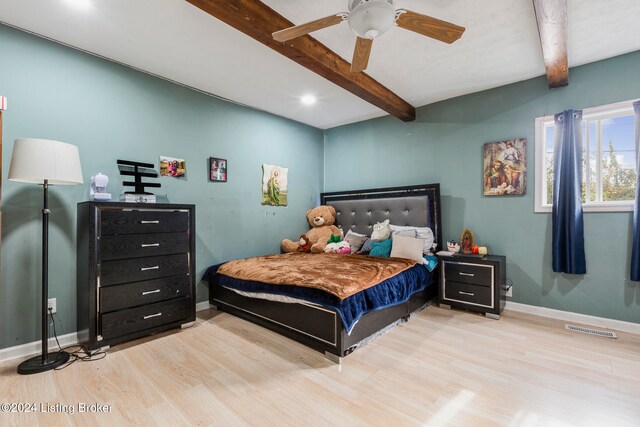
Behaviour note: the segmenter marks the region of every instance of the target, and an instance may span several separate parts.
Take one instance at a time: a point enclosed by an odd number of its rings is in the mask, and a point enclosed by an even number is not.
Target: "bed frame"
[[[343,357],[353,352],[363,340],[403,319],[437,297],[438,286],[433,283],[423,291],[414,294],[408,301],[380,310],[364,314],[348,336],[336,312],[313,304],[279,302],[245,297],[220,286],[214,281],[210,286],[209,301],[212,306],[267,328],[324,353],[327,358],[339,363]],[[432,228],[437,244],[437,251],[442,248],[442,237],[439,183],[415,186],[325,193],[321,193],[321,203],[336,207],[336,223],[346,233],[348,229],[370,235],[373,224],[389,219],[393,224],[421,227],[428,226]],[[432,281],[436,280],[438,274],[432,273]]]

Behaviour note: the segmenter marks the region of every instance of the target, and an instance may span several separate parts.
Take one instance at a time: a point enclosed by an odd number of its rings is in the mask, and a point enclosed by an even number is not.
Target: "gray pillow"
[[[344,241],[345,241],[350,245],[351,253],[355,253],[359,251],[365,242],[368,238],[366,235],[354,232],[349,230],[344,237]]]
[[[369,238],[367,238],[367,239],[362,246],[359,252],[362,253],[369,253],[371,250],[373,246],[373,241]]]

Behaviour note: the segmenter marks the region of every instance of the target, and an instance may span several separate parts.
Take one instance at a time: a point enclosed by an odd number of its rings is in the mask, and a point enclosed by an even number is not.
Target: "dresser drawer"
[[[166,324],[176,322],[189,317],[191,313],[191,298],[185,297],[143,306],[125,310],[122,310],[102,315],[102,337],[106,340]]]
[[[137,258],[122,260],[104,261],[100,263],[100,286],[107,286],[124,283],[134,282],[170,276],[189,275],[189,254],[185,253],[184,254],[170,255],[151,257]]]
[[[102,313],[149,304],[180,297],[190,296],[190,276],[175,276],[172,277],[105,287],[101,289],[100,297],[101,301],[100,309]]]
[[[475,285],[453,281],[445,281],[443,300],[449,300],[469,303],[486,307],[493,308],[492,297],[492,288],[485,286]]]
[[[189,229],[189,212],[185,211],[153,210],[108,210],[106,209],[100,212],[100,235],[125,234],[165,233],[187,232]]]
[[[453,281],[484,286],[491,286],[493,275],[493,268],[490,266],[486,266],[467,263],[462,263],[446,261],[444,263],[444,273],[446,281]]]
[[[157,233],[153,234],[108,235],[100,237],[100,250],[98,258],[101,260],[109,260],[129,258],[176,254],[189,252],[189,235],[186,233]]]

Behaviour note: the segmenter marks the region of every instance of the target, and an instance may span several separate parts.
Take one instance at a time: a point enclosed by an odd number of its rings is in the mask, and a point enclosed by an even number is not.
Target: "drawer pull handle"
[[[142,249],[143,248],[150,247],[159,247],[160,245],[160,243],[153,243],[149,244],[141,244]]]
[[[143,224],[158,224],[161,222],[158,220],[141,220],[140,223]]]
[[[139,270],[144,271],[151,270],[155,270],[159,269],[159,266],[154,266],[150,267],[143,267]]]
[[[459,291],[459,294],[471,296],[474,296],[474,293],[468,292]]]
[[[472,277],[476,276],[475,275],[471,273],[469,273],[459,272],[459,275],[467,276]]]
[[[147,295],[157,293],[161,292],[160,291],[160,289],[154,289],[156,290],[146,291],[142,292],[141,295]]]
[[[161,316],[162,314],[163,313],[159,312],[158,313],[150,315],[145,316],[144,315],[143,320],[146,320],[150,318]]]

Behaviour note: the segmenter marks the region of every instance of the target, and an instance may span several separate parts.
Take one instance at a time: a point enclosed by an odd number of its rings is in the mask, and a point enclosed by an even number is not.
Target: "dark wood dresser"
[[[195,321],[195,206],[179,204],[150,204],[107,202],[84,202],[78,204],[77,235],[77,325],[79,342],[90,351],[178,326],[185,326]]]
[[[496,255],[488,255],[483,258],[461,255],[442,258],[440,262],[441,269],[440,286],[440,306],[447,308],[455,307],[484,313],[488,317],[499,319],[504,308],[506,297],[506,257]]]

